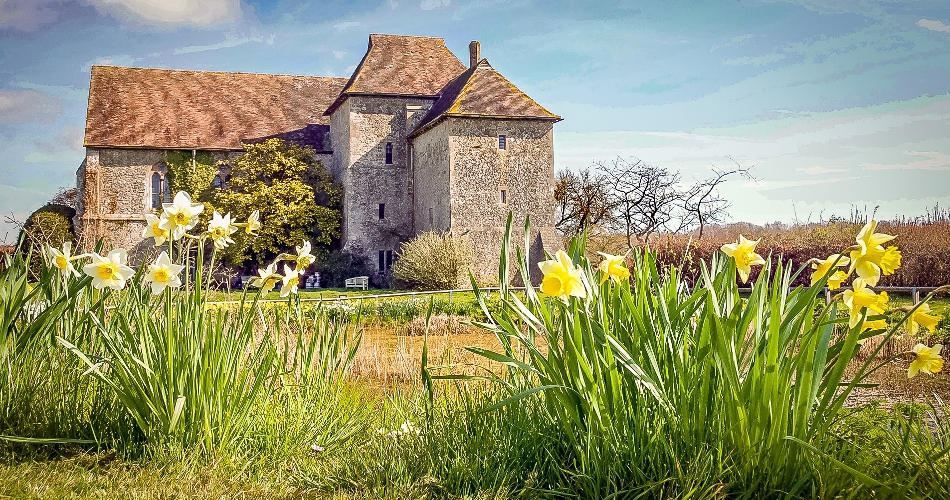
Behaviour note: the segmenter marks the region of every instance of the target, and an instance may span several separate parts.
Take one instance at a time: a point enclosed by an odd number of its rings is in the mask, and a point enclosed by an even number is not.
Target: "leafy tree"
[[[72,218],[75,216],[75,210],[68,206],[50,203],[33,212],[26,220],[22,227],[18,240],[22,248],[30,250],[30,272],[34,277],[39,276],[44,249],[48,246],[61,248],[64,242],[68,241],[72,242],[75,238]]]
[[[215,190],[212,182],[219,172],[219,167],[215,163],[211,153],[207,152],[198,152],[193,157],[191,151],[171,151],[166,153],[165,162],[171,189],[172,197],[180,190],[189,193],[194,201],[204,203],[205,209],[200,216],[196,231],[204,230],[216,207],[215,202]]]
[[[225,256],[232,264],[240,264],[249,259],[262,263],[306,240],[327,246],[340,235],[342,187],[334,181],[332,176],[321,162],[315,159],[313,150],[277,139],[269,139],[264,142],[244,145],[245,154],[233,161],[227,188],[219,190],[215,199],[219,212],[229,212],[239,221],[245,221],[254,210],[259,210],[262,227],[257,237],[248,238],[242,230],[234,234],[235,244],[228,248]]]

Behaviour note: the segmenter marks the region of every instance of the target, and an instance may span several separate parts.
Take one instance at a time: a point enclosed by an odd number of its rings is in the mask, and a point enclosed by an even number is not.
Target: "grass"
[[[255,295],[231,295],[241,303],[233,307],[209,307],[208,301],[222,298],[202,285],[201,262],[183,290],[154,297],[139,286],[116,292],[90,290],[88,277],[63,280],[50,268],[33,288],[24,281],[26,263],[13,258],[0,273],[0,362],[0,498],[711,498],[950,498],[950,429],[947,374],[906,382],[906,361],[882,355],[901,330],[899,314],[890,318],[891,330],[864,333],[839,322],[835,305],[825,309],[820,287],[787,290],[796,273],[775,263],[762,269],[750,295],[739,295],[732,261],[718,257],[705,265],[699,285],[685,286],[676,270],[657,268],[652,253],[637,253],[629,286],[600,281],[579,240],[569,250],[590,285],[590,299],[545,297],[534,290],[460,293],[425,301],[402,298],[362,301],[347,309],[332,303],[321,306],[295,298],[262,306]],[[906,390],[906,402],[852,404],[865,382],[883,381]],[[499,274],[508,277],[510,265],[527,274],[527,262],[520,258],[501,262]],[[30,305],[42,299],[48,308],[34,317]]]

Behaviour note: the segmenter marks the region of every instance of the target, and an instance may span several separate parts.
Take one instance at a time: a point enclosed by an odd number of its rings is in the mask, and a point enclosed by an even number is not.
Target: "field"
[[[288,276],[270,295],[214,292],[203,283],[201,246],[180,288],[154,269],[100,286],[103,274],[76,275],[52,262],[32,281],[19,254],[7,259],[0,273],[0,498],[798,498],[950,498],[950,379],[918,349],[947,341],[950,302],[944,294],[927,298],[931,314],[945,319],[912,335],[911,322],[928,325],[920,305],[896,294],[883,306],[877,294],[860,308],[842,294],[825,303],[823,278],[813,286],[790,287],[796,273],[775,260],[755,268],[751,292],[738,289],[744,260],[718,253],[698,264],[698,278],[657,262],[657,254],[640,250],[607,266],[587,258],[580,240],[548,265],[542,288],[358,299],[380,293],[340,290],[288,293]],[[527,265],[502,259],[503,267]]]

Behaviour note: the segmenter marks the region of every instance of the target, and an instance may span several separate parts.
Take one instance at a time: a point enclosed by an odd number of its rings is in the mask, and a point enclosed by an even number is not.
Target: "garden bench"
[[[368,290],[368,282],[369,284],[368,276],[360,276],[356,277],[345,279],[345,288],[359,288],[364,290]]]

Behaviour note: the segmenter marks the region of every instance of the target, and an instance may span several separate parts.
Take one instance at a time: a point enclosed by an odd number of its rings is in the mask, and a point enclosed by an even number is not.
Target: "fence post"
[[[915,306],[920,300],[920,292],[917,287],[912,287],[911,289],[912,297],[912,301]]]
[[[830,304],[831,302],[831,292],[829,288],[825,287],[824,292],[826,303],[826,304]]]
[[[450,306],[452,305],[453,301],[453,292],[451,289],[449,292],[449,301],[448,301]]]

